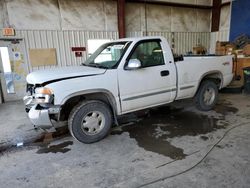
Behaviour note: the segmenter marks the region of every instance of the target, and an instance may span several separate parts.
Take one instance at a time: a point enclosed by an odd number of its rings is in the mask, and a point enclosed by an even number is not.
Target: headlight
[[[38,104],[51,103],[53,98],[53,90],[49,88],[43,87],[39,88],[36,88],[35,91],[34,99],[34,103]]]
[[[39,88],[36,88],[35,93],[38,94],[51,95],[53,94],[53,90],[49,88],[43,87]]]

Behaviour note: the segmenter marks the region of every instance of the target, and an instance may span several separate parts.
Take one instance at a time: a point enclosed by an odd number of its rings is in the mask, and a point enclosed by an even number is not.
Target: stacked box
[[[250,56],[250,44],[247,44],[243,49],[243,54],[246,56]]]
[[[205,54],[206,52],[206,48],[202,46],[195,46],[197,47],[193,47],[193,54],[198,55]]]
[[[234,53],[235,47],[233,44],[228,44],[225,46],[226,50],[226,55],[232,55]]]
[[[218,55],[226,55],[226,45],[229,45],[231,43],[224,41],[217,41],[216,43],[216,47],[215,54]]]

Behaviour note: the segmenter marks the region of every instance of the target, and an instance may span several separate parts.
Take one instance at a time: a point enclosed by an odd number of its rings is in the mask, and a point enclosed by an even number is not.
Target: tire
[[[217,103],[218,97],[218,88],[216,84],[212,81],[211,80],[207,80],[202,82],[195,97],[195,100],[196,106],[199,110],[203,111],[207,111],[212,110],[216,103]]]
[[[87,144],[99,141],[101,140],[108,135],[111,128],[112,122],[112,114],[110,108],[104,103],[100,101],[96,101],[92,100],[94,101],[86,101],[79,104],[74,107],[69,116],[68,124],[69,130],[72,136],[79,141]]]

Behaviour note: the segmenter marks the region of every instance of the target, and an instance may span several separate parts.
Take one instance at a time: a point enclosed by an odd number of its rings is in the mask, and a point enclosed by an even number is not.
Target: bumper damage
[[[58,114],[60,110],[60,107],[53,105],[41,106],[43,105],[35,104],[33,102],[33,97],[31,96],[25,96],[23,99],[23,100],[25,104],[25,109],[31,122],[35,127],[45,129],[49,129],[53,127],[53,125],[51,121],[51,116],[54,115]]]
[[[32,124],[36,126],[35,127],[47,128],[51,128],[53,125],[50,119],[49,114],[49,110],[47,109],[37,109],[37,105],[36,105],[32,107],[31,108],[28,113],[28,116]]]

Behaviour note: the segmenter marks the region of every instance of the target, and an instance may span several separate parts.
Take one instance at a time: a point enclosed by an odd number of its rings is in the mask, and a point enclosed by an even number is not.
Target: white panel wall
[[[28,0],[13,0],[11,1],[6,1],[5,0],[8,13],[9,24],[16,28],[21,29],[43,29],[45,28],[49,30],[53,29],[54,30],[58,30],[61,28],[60,23],[60,13],[58,7],[58,2],[54,0],[43,0],[39,1],[35,0],[32,1]]]
[[[219,30],[221,31],[225,31],[225,30],[229,31],[230,27],[231,10],[231,6],[227,5],[228,6],[223,6],[221,9],[220,21],[220,25]]]
[[[74,30],[97,31],[117,31],[117,5],[116,1],[104,0],[75,0],[73,1],[67,0],[5,0],[0,0],[0,28],[11,26],[17,29],[24,30]]]
[[[27,55],[29,60],[28,53],[29,49],[38,48],[56,48],[57,56],[57,62],[59,67],[64,66],[72,66],[79,65],[86,60],[87,56],[87,52],[83,52],[83,57],[75,57],[75,53],[71,51],[71,47],[87,47],[87,43],[88,39],[109,39],[113,40],[118,38],[118,32],[99,32],[77,31],[65,31],[43,30],[16,30],[16,37],[24,39]],[[40,69],[51,68],[55,66],[46,66],[32,67],[28,59],[28,67],[30,71]],[[0,38],[3,36],[0,33]]]
[[[117,5],[116,1],[91,0],[91,1],[84,0],[74,1],[65,0],[61,0],[59,1],[60,5],[60,11],[62,19],[62,30],[76,29],[96,31],[104,31],[102,30],[111,31],[116,31],[117,29]]]
[[[136,31],[150,31],[185,32],[209,32],[210,30],[211,14],[211,10],[198,9],[190,8],[183,8],[157,5],[133,3],[126,3],[126,28],[127,32]]]
[[[61,0],[0,0],[0,28],[10,26],[22,30],[73,30],[96,31],[117,31],[117,2],[113,0]],[[192,8],[180,8],[167,6],[138,3],[126,3],[126,27],[128,32],[135,31],[158,31],[181,32],[210,32],[211,11]],[[180,0],[176,1],[172,0],[167,1],[180,3],[206,5],[211,5],[211,0]]]

